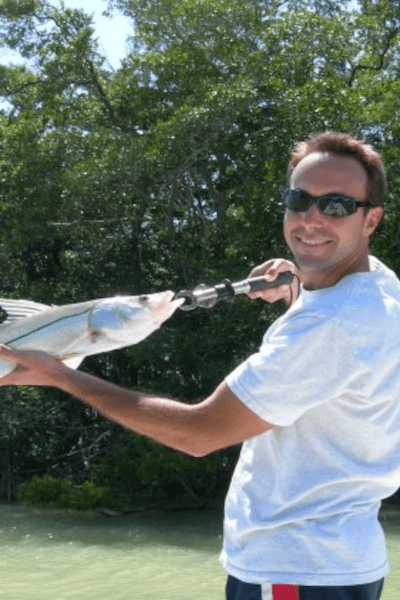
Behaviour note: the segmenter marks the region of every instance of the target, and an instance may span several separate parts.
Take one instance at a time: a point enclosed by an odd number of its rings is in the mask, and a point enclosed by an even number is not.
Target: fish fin
[[[30,317],[50,309],[51,307],[45,304],[35,302],[26,300],[0,298],[0,324],[6,324],[16,320]]]
[[[83,356],[73,356],[75,357],[71,357],[63,359],[62,360],[63,364],[64,364],[68,367],[73,369],[77,369],[78,368],[85,357]]]

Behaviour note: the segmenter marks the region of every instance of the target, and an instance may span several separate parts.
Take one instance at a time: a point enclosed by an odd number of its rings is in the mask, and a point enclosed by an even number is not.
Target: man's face
[[[369,238],[378,224],[383,212],[381,207],[371,208],[366,215],[361,207],[352,215],[341,217],[324,215],[315,203],[305,212],[297,212],[286,208],[284,220],[284,236],[300,270],[300,276],[306,288],[315,289],[332,285],[349,273],[369,270],[368,261],[368,252]],[[290,188],[300,189],[315,197],[327,195],[333,193],[352,197],[360,201],[366,201],[368,177],[363,167],[357,160],[332,154],[316,152],[305,157],[294,170],[290,179]]]

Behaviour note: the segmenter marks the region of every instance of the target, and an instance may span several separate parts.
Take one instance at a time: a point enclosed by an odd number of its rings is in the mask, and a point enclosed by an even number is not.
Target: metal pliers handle
[[[275,281],[266,281],[264,276],[246,279],[238,282],[231,282],[228,278],[218,285],[212,286],[201,284],[192,290],[182,290],[175,295],[175,299],[181,298],[185,298],[186,302],[178,308],[184,311],[190,311],[199,307],[204,308],[210,308],[215,305],[218,301],[232,298],[237,295],[249,293],[255,291],[273,288],[284,284],[291,285],[294,275],[290,271],[279,274]]]

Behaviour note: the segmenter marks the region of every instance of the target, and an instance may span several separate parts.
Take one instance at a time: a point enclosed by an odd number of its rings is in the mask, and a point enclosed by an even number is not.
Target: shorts
[[[262,585],[245,583],[229,575],[226,588],[226,600],[379,600],[382,592],[384,580],[382,579],[373,583],[350,586],[306,586],[284,585]]]

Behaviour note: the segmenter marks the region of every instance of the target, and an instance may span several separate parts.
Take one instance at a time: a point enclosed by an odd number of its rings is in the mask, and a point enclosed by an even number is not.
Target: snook
[[[14,348],[39,350],[61,359],[64,363],[73,368],[77,368],[86,356],[106,352],[138,343],[146,338],[166,321],[184,301],[184,299],[173,300],[174,292],[166,291],[149,295],[106,298],[79,303],[60,306],[52,306],[24,300],[0,299],[0,306],[7,314],[7,320],[0,325],[0,343]],[[0,378],[14,370],[15,363],[0,360]]]

